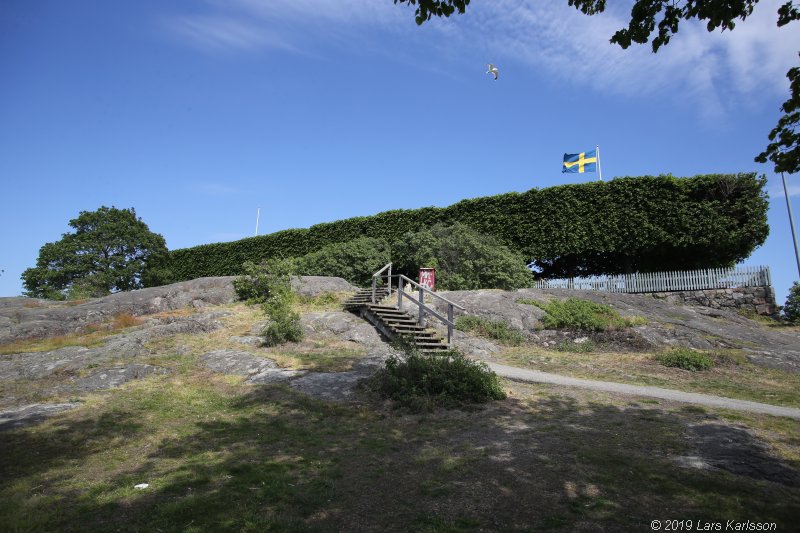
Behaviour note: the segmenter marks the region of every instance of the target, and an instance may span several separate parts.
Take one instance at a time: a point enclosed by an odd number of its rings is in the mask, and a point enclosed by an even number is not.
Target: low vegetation
[[[454,350],[432,355],[408,349],[404,356],[394,356],[387,360],[385,366],[371,379],[368,388],[381,396],[415,412],[428,411],[436,407],[454,408],[506,398],[497,376],[484,363],[473,360]]]
[[[669,367],[675,367],[690,371],[701,371],[710,369],[714,366],[714,362],[707,353],[684,348],[676,348],[656,355],[656,359],[663,365]]]
[[[598,345],[592,340],[586,340],[580,343],[569,340],[565,340],[558,343],[555,347],[556,350],[560,352],[579,353],[590,353],[595,351],[598,349]]]
[[[576,298],[572,297],[562,300],[554,300],[545,304],[532,301],[530,302],[547,312],[542,321],[543,326],[548,329],[565,329],[581,331],[601,331],[614,330],[646,324],[646,320],[642,317],[623,317],[610,306]],[[522,301],[518,299],[518,303],[529,303]]]
[[[286,342],[299,342],[303,337],[303,330],[300,321],[300,315],[292,309],[294,294],[291,288],[291,277],[294,272],[295,265],[292,260],[267,260],[258,265],[249,262],[244,265],[246,275],[235,280],[234,286],[239,298],[251,304],[260,304],[270,321],[262,332],[265,344],[271,346],[282,344]]]
[[[520,331],[513,328],[503,321],[495,321],[472,315],[466,315],[458,318],[455,323],[456,329],[467,332],[490,338],[498,341],[502,344],[510,346],[517,346],[523,343],[525,339],[523,335]]]

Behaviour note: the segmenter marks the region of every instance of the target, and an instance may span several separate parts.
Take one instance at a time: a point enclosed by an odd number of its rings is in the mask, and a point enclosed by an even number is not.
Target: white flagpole
[[[597,166],[598,170],[599,178],[602,182],[602,176],[600,160],[600,152],[599,145],[596,146]]]
[[[784,174],[782,171],[781,173],[784,190],[787,206],[788,213],[794,247],[798,269],[798,273],[800,274],[800,253],[798,250],[798,244],[791,207],[789,195]]]
[[[257,208],[257,216],[256,225],[255,236],[258,236],[259,221],[260,215],[260,208],[261,207]]]

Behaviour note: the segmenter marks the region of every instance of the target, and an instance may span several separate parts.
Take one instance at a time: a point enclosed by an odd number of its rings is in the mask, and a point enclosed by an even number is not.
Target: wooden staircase
[[[389,305],[381,304],[382,300],[391,295],[387,289],[376,290],[376,303],[372,304],[372,289],[363,289],[343,303],[344,309],[358,314],[372,323],[386,337],[391,340],[402,338],[414,345],[419,351],[427,353],[435,353],[444,351],[448,349],[447,340],[434,330],[426,328],[418,323],[417,319],[405,311]]]

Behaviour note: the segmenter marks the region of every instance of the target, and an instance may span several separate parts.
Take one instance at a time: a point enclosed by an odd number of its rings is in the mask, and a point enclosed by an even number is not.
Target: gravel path
[[[488,362],[488,366],[498,375],[512,380],[527,382],[544,383],[630,395],[656,398],[673,401],[722,408],[786,417],[800,420],[800,409],[796,408],[778,406],[705,394],[693,393],[648,386],[641,386],[576,378],[538,371],[520,368]]]

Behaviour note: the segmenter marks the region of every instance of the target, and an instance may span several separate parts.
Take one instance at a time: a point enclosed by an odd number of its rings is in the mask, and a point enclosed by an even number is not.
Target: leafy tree
[[[628,27],[620,29],[611,37],[610,42],[626,49],[633,43],[642,44],[647,43],[657,28],[657,34],[650,42],[654,53],[670,42],[672,36],[678,33],[680,21],[695,19],[706,22],[707,31],[711,32],[718,28],[734,30],[737,18],[743,21],[752,13],[759,0],[634,0]],[[768,159],[775,164],[775,172],[797,172],[800,168],[800,134],[797,130],[800,123],[800,67],[794,67],[786,74],[791,83],[791,96],[780,109],[785,113],[769,136],[770,143],[765,150],[755,158],[756,162],[765,163]],[[394,0],[394,3],[416,5],[415,20],[419,26],[433,16],[448,17],[457,10],[460,15],[464,13],[470,0]],[[788,0],[779,7],[777,27],[781,27],[800,18],[800,6],[794,4],[793,0]],[[605,11],[607,0],[567,0],[569,4],[589,16]]]
[[[791,288],[783,309],[784,314],[789,321],[794,322],[800,322],[800,282],[794,282]]]
[[[480,233],[463,224],[457,224],[450,226],[436,225],[429,229],[405,234],[400,242],[393,244],[393,255],[397,271],[413,279],[417,277],[419,267],[436,267],[436,288],[444,290],[466,290],[488,288],[496,288],[509,290],[529,286],[533,279],[523,256],[498,243],[495,238]]]
[[[766,163],[768,159],[775,164],[774,172],[781,172],[794,173],[800,171],[800,132],[798,128],[800,124],[800,67],[794,67],[786,74],[790,81],[791,95],[781,108],[785,115],[779,119],[778,123],[769,135],[770,142],[765,151],[760,154],[755,158],[755,162]]]
[[[27,296],[62,299],[66,296],[101,296],[112,292],[136,289],[142,286],[141,278],[147,260],[167,254],[167,248],[163,237],[150,231],[148,227],[136,214],[134,209],[120,209],[104,206],[95,211],[82,211],[77,218],[70,221],[69,225],[75,229],[75,233],[65,233],[59,241],[45,244],[40,250],[36,266],[25,270],[22,277]]]

